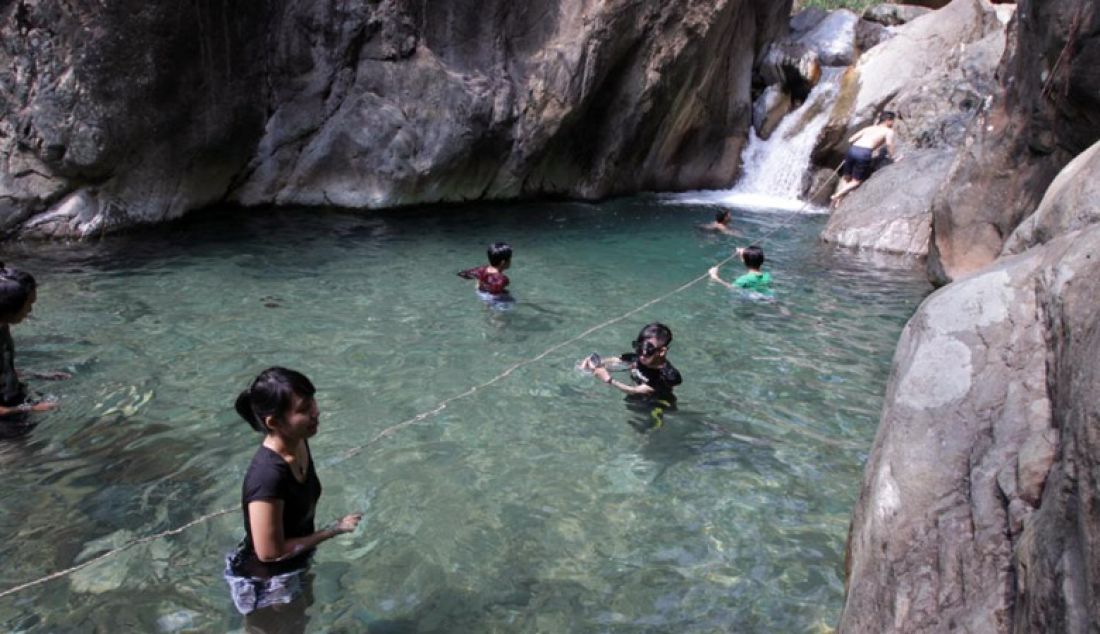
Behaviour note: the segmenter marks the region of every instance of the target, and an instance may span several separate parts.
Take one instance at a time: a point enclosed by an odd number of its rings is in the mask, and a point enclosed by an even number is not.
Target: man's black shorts
[[[873,152],[870,148],[856,147],[854,146],[849,148],[845,159],[845,163],[843,172],[844,176],[860,181],[865,181],[871,174],[873,166]]]

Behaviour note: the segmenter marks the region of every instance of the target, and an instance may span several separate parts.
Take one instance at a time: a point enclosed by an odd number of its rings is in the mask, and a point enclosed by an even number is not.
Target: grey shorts
[[[238,553],[234,552],[226,555],[226,568],[224,574],[235,606],[239,613],[246,615],[263,608],[290,603],[304,594],[308,585],[308,566],[299,569],[265,578],[257,577],[241,576],[234,571],[234,563]]]

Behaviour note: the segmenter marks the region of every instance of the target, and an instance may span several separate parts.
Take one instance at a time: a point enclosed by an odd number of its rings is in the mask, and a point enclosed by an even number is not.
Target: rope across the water
[[[414,425],[440,413],[451,403],[468,397],[505,379],[517,370],[535,363],[560,350],[590,335],[636,314],[687,289],[708,278],[708,272],[697,277],[616,317],[607,320],[589,328],[569,339],[559,343],[530,358],[515,363],[486,381],[445,399],[432,408],[386,428],[376,434],[363,444],[352,448],[341,455],[341,461],[351,458],[376,443],[394,435],[405,428]],[[135,546],[178,534],[195,526],[236,511],[239,507],[234,506],[213,511],[177,527],[135,539],[76,565],[0,591],[0,599],[53,580],[64,577],[113,557]],[[843,162],[830,177],[798,211],[790,214],[790,218],[795,218],[811,205],[813,200],[832,180],[842,167]],[[789,223],[789,218],[761,236],[754,244],[761,244]],[[719,262],[717,266],[722,266],[737,257],[736,252]]]

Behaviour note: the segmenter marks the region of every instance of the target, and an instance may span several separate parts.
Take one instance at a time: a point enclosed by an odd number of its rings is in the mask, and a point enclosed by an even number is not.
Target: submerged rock
[[[931,227],[931,207],[934,196],[946,177],[953,155],[953,151],[941,149],[917,151],[905,156],[901,162],[884,167],[861,186],[846,196],[842,205],[833,212],[821,236],[823,241],[847,247],[872,249],[887,252],[918,256],[927,256]]]

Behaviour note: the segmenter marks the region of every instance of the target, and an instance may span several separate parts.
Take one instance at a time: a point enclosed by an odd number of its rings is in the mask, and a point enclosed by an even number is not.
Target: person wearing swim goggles
[[[682,377],[676,368],[667,359],[668,350],[672,340],[671,330],[664,324],[655,322],[645,326],[633,343],[634,352],[604,359],[594,354],[582,362],[582,369],[591,371],[594,377],[604,383],[632,397],[660,403],[666,406],[674,405],[676,398],[672,389],[682,382]],[[633,384],[621,382],[611,376],[608,366],[619,364],[626,364]]]

